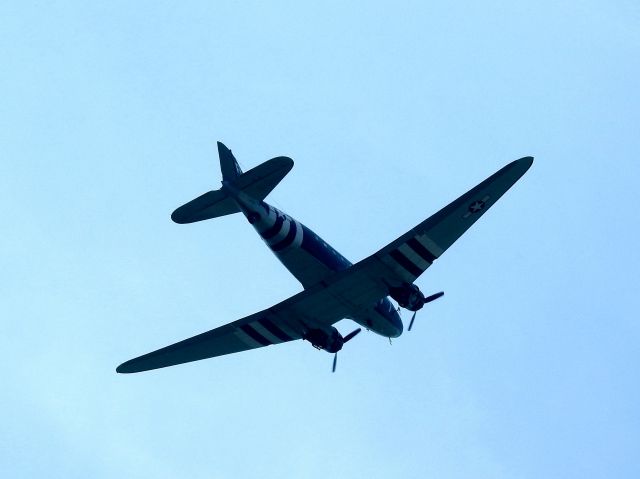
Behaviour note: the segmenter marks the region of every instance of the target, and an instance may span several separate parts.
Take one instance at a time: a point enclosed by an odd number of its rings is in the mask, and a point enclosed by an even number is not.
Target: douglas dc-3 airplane
[[[130,360],[117,367],[118,373],[132,373],[155,369],[301,339],[309,341],[314,347],[334,354],[333,367],[335,372],[337,354],[345,343],[361,332],[359,328],[343,337],[333,325],[341,319],[347,318],[384,337],[396,338],[404,331],[398,312],[388,297],[392,298],[402,307],[414,312],[408,330],[412,327],[416,312],[429,302],[442,296],[443,291],[426,297],[413,282],[438,258],[513,185],[531,166],[533,157],[525,157],[512,162],[436,213],[374,254],[353,265],[339,253],[303,224],[263,201],[292,168],[293,160],[287,157],[277,157],[243,173],[231,151],[218,141],[218,148],[222,178],[222,188],[208,192],[176,209],[171,216],[174,222],[182,224],[195,222],[241,212],[285,267],[302,283],[303,291],[267,309],[204,333]]]

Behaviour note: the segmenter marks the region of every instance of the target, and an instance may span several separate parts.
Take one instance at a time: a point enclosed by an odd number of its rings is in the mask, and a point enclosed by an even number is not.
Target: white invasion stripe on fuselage
[[[254,204],[250,211],[259,214],[259,220],[252,223],[254,228],[287,269],[307,287],[334,273],[336,264],[340,267],[346,267],[350,264],[344,257],[342,262],[331,261],[333,257],[341,255],[319,237],[305,228],[301,223],[272,206],[262,203],[259,208]],[[313,323],[311,311],[310,318],[305,317],[304,324],[294,314],[291,318],[267,317],[244,325],[234,331],[234,336],[250,348],[254,348],[285,341],[287,337],[293,339],[300,338],[309,326],[322,327],[327,325]],[[394,317],[388,317],[382,312],[377,310],[375,305],[363,305],[352,318],[364,327],[386,337],[396,337],[403,328],[394,323]],[[382,259],[400,276],[411,282],[415,279],[403,267],[390,257]],[[307,239],[308,232],[311,249],[301,246]],[[389,309],[397,315],[390,302]],[[272,321],[271,325],[262,321]],[[417,261],[413,259],[418,264],[424,264]]]
[[[295,222],[296,226],[296,234],[292,243],[292,244],[289,246],[298,248],[301,246],[303,238],[303,228],[301,224],[296,220],[292,220]]]
[[[263,223],[267,226],[266,227],[265,229],[272,226],[275,222],[277,217],[277,213],[275,209],[272,207],[268,207],[269,212],[268,215],[263,219]]]
[[[275,225],[278,216],[277,212],[273,207],[269,207],[269,212],[266,216],[262,217],[262,218],[258,224],[254,224],[254,227],[258,232],[261,236],[263,234]]]
[[[288,233],[291,226],[291,221],[287,216],[283,215],[283,222],[280,231],[276,235],[271,238],[266,240],[269,245],[273,245],[278,243],[284,239]]]

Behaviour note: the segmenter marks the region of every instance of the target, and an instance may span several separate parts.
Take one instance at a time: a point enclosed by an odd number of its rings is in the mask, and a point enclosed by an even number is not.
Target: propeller
[[[361,332],[361,328],[358,328],[345,336],[343,339],[343,344],[346,343],[354,337]],[[334,355],[332,370],[333,373],[335,373],[337,364],[337,357],[338,353],[337,351]]]
[[[424,300],[423,305],[433,301],[443,296],[445,292],[439,292],[424,298]],[[408,331],[411,331],[414,321],[416,316],[417,310],[415,310],[412,316],[411,320],[409,324]]]
[[[411,331],[416,315],[417,311],[414,311],[408,328],[408,331]]]
[[[354,337],[361,332],[361,328],[357,328],[357,329],[353,331],[346,336],[344,338],[344,343],[346,343]]]

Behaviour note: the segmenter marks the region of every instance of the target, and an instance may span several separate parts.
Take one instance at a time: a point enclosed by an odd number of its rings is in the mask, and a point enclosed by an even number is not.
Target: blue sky
[[[638,256],[638,196],[640,7],[634,2],[367,2],[302,4],[298,2],[8,2],[0,5],[0,146],[0,200],[3,222],[0,238],[0,344],[4,366],[0,402],[0,469],[5,477],[265,477],[469,478],[638,477],[640,433]],[[537,159],[528,174],[417,282],[425,293],[446,290],[446,296],[420,312],[414,330],[389,344],[383,337],[361,333],[341,354],[338,374],[330,374],[331,356],[300,342],[137,375],[117,375],[114,368],[122,361],[262,309],[297,292],[301,288],[238,215],[193,225],[174,225],[169,218],[172,209],[219,184],[215,140],[225,141],[246,169],[278,154],[292,157],[297,165],[267,200],[311,227],[353,262],[368,256],[513,159],[532,154]],[[340,323],[343,334],[354,326]]]

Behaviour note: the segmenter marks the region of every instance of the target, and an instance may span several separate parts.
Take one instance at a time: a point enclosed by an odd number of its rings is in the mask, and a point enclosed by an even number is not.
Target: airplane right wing
[[[510,188],[525,174],[532,164],[533,157],[525,157],[510,163],[430,217],[374,254],[362,260],[346,270],[338,272],[322,281],[329,292],[338,297],[355,308],[363,304],[371,304],[389,293],[389,286],[397,286],[403,283],[412,283],[463,234]]]
[[[533,163],[533,157],[524,157],[509,164],[399,238],[380,250],[373,256],[391,270],[399,281],[413,282],[418,277],[459,238],[509,189],[523,176]]]

